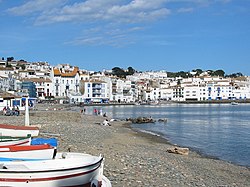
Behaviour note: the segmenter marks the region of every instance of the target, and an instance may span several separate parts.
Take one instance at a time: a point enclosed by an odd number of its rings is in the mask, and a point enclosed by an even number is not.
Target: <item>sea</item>
[[[183,104],[174,103],[170,104],[150,105],[133,105],[99,106],[92,106],[87,108],[88,112],[91,112],[95,108],[99,110],[101,109],[103,113],[106,112],[107,116],[116,119],[121,119],[143,117],[151,117],[157,121],[155,123],[141,124],[133,124],[132,127],[138,130],[160,136],[164,138],[173,144],[184,147],[188,147],[193,150],[205,156],[223,160],[235,164],[250,167],[250,104],[245,104],[231,105],[230,103],[226,104]],[[167,122],[158,122],[159,119],[167,119]]]

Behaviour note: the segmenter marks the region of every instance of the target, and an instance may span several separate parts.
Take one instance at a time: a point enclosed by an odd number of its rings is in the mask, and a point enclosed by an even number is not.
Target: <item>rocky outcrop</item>
[[[156,121],[150,117],[138,117],[136,118],[127,118],[126,121],[132,121],[130,122],[140,124],[143,123],[153,123]]]

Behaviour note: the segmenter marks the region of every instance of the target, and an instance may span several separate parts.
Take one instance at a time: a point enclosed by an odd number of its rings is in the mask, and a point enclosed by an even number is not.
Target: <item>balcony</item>
[[[100,95],[102,93],[99,91],[93,91],[93,94]]]
[[[103,88],[100,86],[96,86],[98,85],[94,86],[93,85],[92,89],[97,89],[98,90]]]

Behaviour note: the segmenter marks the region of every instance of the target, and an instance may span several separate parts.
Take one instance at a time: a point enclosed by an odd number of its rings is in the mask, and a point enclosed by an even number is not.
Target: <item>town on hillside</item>
[[[154,104],[162,101],[183,102],[234,101],[244,102],[250,99],[250,77],[241,75],[233,77],[228,77],[219,75],[214,75],[206,71],[199,70],[188,73],[188,76],[181,76],[181,74],[177,74],[173,76],[169,73],[165,71],[156,71],[138,72],[129,67],[127,71],[116,67],[109,71],[96,72],[92,71],[82,70],[78,67],[67,64],[60,64],[56,66],[52,66],[47,62],[28,62],[24,60],[16,60],[12,57],[6,59],[2,58],[0,61],[0,110],[7,106],[13,106],[24,107],[25,98],[29,97],[29,101],[31,105],[35,102],[40,102],[51,101],[59,103],[84,104],[103,103],[142,104]],[[122,74],[117,74],[120,70]]]

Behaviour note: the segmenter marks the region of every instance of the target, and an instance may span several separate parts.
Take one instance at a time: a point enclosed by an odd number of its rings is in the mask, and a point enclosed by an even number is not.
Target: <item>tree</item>
[[[128,73],[126,74],[131,75],[132,75],[136,72],[135,71],[132,67],[128,67]]]
[[[13,61],[14,59],[14,57],[7,57],[7,62]]]
[[[217,76],[224,77],[225,73],[223,70],[217,70],[212,73],[213,76]]]
[[[235,78],[245,76],[240,72],[236,73],[234,73],[227,75],[226,76],[226,77]]]
[[[124,70],[118,67],[114,67],[112,70],[112,73],[117,76],[121,78],[126,78],[126,74]]]
[[[196,69],[191,71],[196,72],[196,76],[197,74],[199,76],[202,72],[203,74],[203,70],[201,69]]]
[[[21,65],[20,65],[23,71],[24,69],[25,71],[26,66],[23,64]]]

